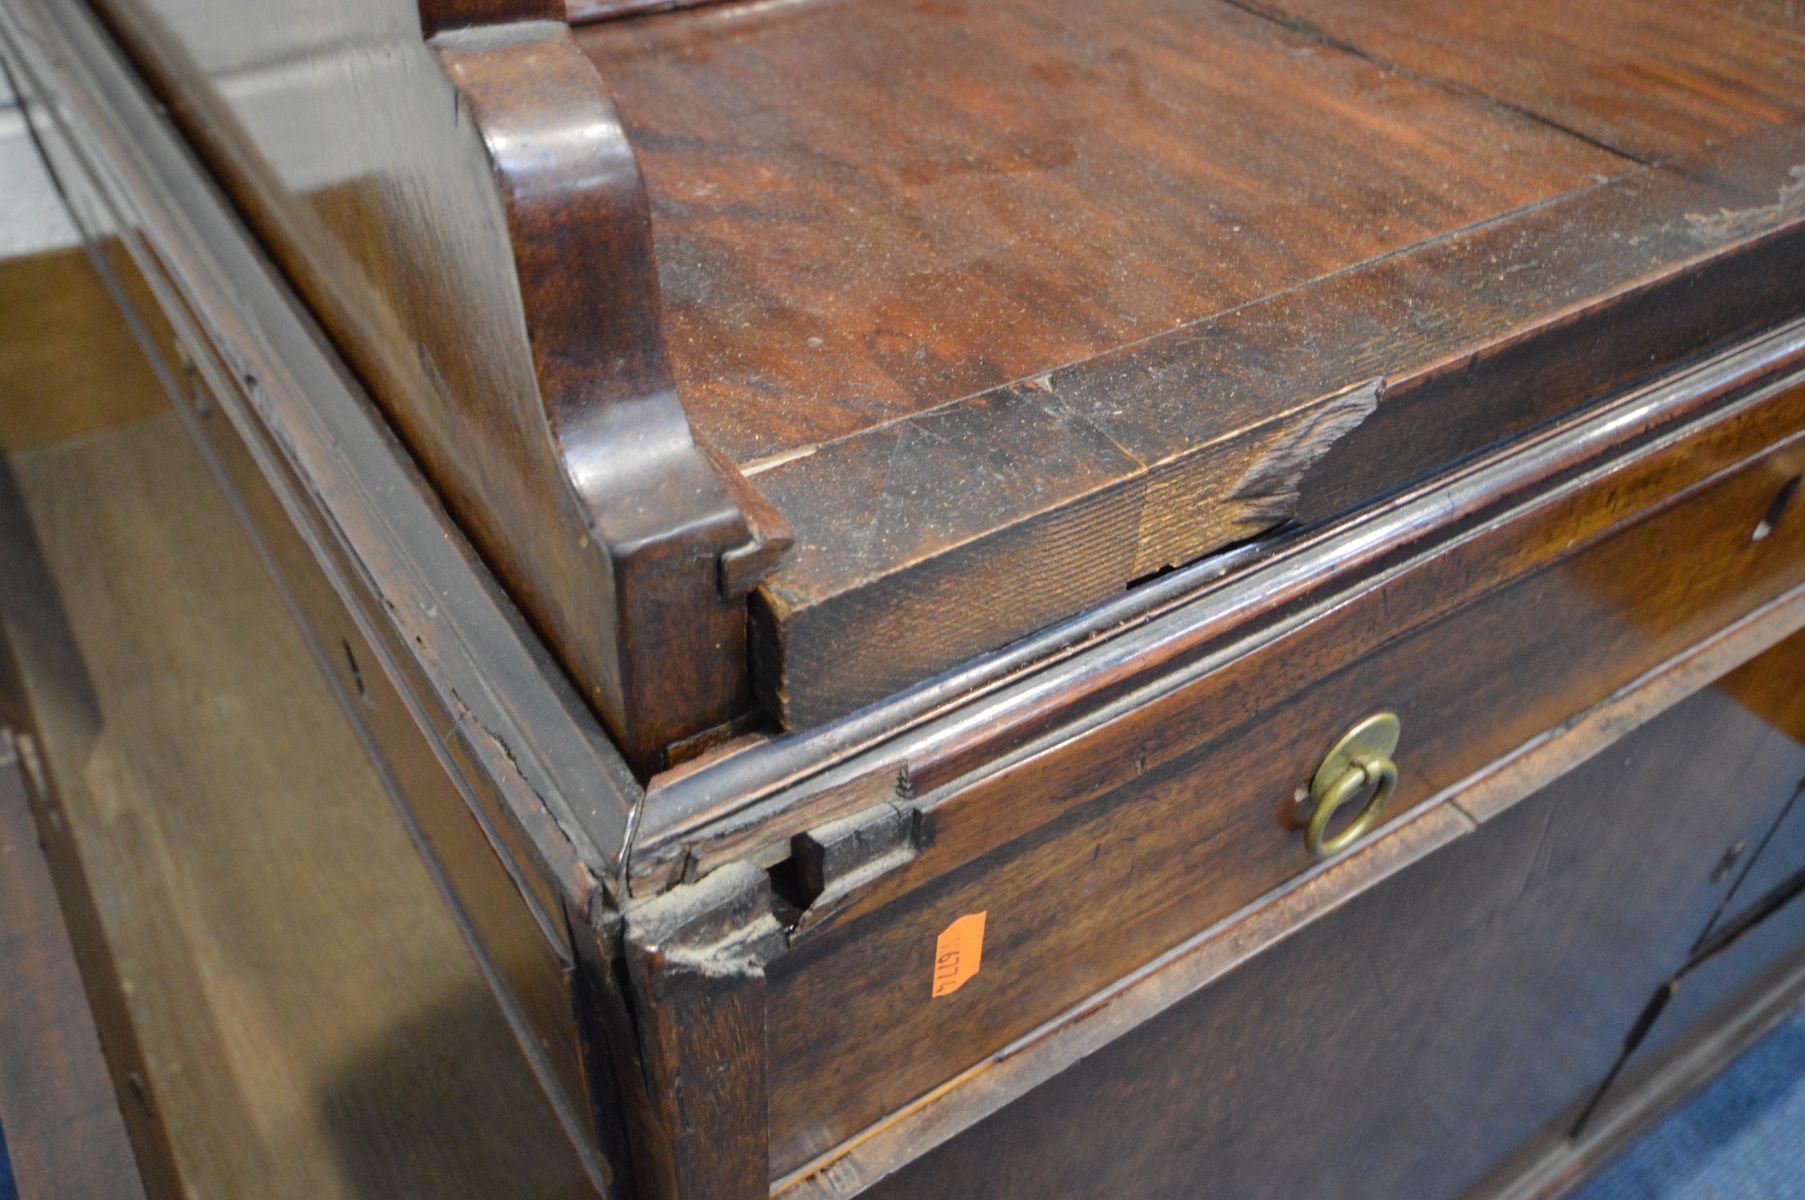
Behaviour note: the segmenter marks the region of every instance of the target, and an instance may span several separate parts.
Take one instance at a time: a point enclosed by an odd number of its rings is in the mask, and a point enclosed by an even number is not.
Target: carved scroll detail
[[[528,22],[439,34],[431,43],[489,151],[508,226],[539,394],[511,399],[528,410],[472,436],[507,436],[538,429],[544,439],[546,487],[563,487],[562,513],[533,513],[490,551],[636,763],[654,766],[667,745],[732,719],[750,704],[745,677],[743,575],[767,572],[788,536],[768,512],[748,516],[745,484],[697,443],[676,394],[667,357],[649,213],[639,168],[602,82],[560,23]]]

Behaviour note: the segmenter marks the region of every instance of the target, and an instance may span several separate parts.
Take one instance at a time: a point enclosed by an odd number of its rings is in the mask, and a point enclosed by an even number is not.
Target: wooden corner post
[[[783,949],[785,933],[776,913],[768,874],[750,863],[735,863],[627,913],[623,950],[647,1099],[643,1125],[651,1127],[635,1167],[637,1182],[648,1196],[666,1200],[763,1200],[769,1192],[769,1124],[766,1060],[766,965]]]

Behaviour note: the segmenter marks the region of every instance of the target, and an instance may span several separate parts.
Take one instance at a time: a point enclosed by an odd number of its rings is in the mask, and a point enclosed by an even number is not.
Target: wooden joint
[[[772,573],[795,541],[793,532],[776,508],[726,457],[707,443],[698,439],[698,443],[707,455],[747,520],[749,535],[746,541],[723,552],[718,563],[718,582],[721,595],[729,599],[745,599]]]

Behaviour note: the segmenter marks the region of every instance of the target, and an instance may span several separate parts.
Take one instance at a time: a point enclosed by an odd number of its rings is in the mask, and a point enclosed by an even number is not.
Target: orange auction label
[[[980,970],[987,912],[964,915],[951,923],[937,938],[933,976],[932,997],[937,998],[951,994],[977,974]]]

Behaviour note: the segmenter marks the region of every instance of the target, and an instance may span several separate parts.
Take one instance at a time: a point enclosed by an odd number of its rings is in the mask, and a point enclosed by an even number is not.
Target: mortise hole
[[[1801,483],[1801,475],[1793,475],[1782,487],[1774,499],[1765,515],[1755,528],[1750,538],[1750,542],[1758,542],[1770,535],[1789,507]]]
[[[801,867],[796,855],[792,855],[767,869],[773,893],[778,903],[778,917],[786,924],[792,923],[814,903],[822,889],[807,878]]]

